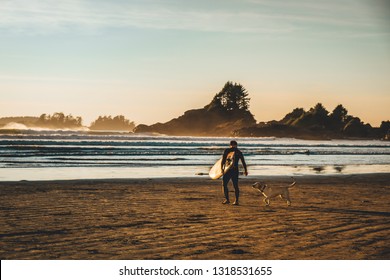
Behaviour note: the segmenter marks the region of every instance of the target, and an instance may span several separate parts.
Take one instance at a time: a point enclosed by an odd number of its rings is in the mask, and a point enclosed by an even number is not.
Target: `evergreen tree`
[[[220,92],[216,94],[213,100],[210,105],[212,107],[219,107],[224,109],[227,111],[233,111],[238,110],[249,111],[249,104],[250,98],[248,97],[248,93],[246,89],[240,84],[234,83],[228,81],[224,86]]]
[[[344,122],[347,116],[348,112],[348,111],[344,106],[340,104],[341,105],[336,106],[332,113],[331,113],[330,117],[335,120],[340,122]]]
[[[348,110],[342,105],[341,104],[337,106],[336,106],[332,113],[329,116],[331,128],[334,129],[341,130],[345,126],[348,114]]]

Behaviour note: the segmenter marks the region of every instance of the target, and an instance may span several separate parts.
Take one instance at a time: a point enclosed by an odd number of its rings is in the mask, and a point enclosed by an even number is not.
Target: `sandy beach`
[[[292,180],[288,177],[247,177],[241,179],[241,206],[222,205],[221,181],[203,178],[147,179],[43,181],[0,182],[1,207],[0,224],[0,259],[222,259],[338,259],[390,259],[390,173],[384,174],[297,177],[297,186],[291,189],[292,206],[288,207],[280,198],[271,200],[271,206],[265,207],[261,195],[250,187],[253,182],[261,180],[271,184],[288,184]],[[231,185],[231,197],[235,196]]]

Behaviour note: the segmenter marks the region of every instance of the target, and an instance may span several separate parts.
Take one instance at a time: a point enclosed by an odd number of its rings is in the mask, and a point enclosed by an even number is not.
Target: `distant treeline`
[[[131,131],[135,128],[135,123],[127,119],[122,115],[121,115],[113,117],[109,116],[99,116],[98,119],[93,122],[92,123],[90,127],[91,130],[120,130]]]
[[[38,117],[8,117],[0,118],[0,127],[6,125],[10,123],[19,123],[31,128],[38,127],[42,128],[59,129],[77,129],[83,127],[83,123],[82,117],[78,116],[75,117],[70,114],[66,116],[63,112],[59,112],[52,115],[48,114],[43,114]],[[119,115],[114,117],[110,116],[99,116],[96,120],[91,123],[90,130],[114,130],[131,131],[135,128],[135,123],[126,119],[123,115]]]
[[[331,113],[320,103],[319,103],[306,112],[303,108],[296,108],[282,119],[278,121],[261,122],[254,126],[246,127],[236,130],[233,134],[241,136],[266,136],[287,137],[328,139],[335,138],[373,138],[388,139],[390,131],[390,121],[383,121],[380,126],[375,128],[370,125],[363,122],[359,118],[348,114],[348,110],[342,105],[338,105]]]
[[[71,115],[66,115],[63,113],[55,113],[52,115],[42,114],[38,119],[35,124],[35,125],[39,127],[56,128],[77,128],[82,127],[82,118],[80,117],[74,117],[70,114]]]

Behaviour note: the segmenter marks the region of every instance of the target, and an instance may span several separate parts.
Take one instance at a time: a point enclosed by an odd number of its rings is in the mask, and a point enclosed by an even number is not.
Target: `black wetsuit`
[[[226,200],[229,201],[228,183],[231,179],[234,187],[236,201],[238,204],[239,196],[239,189],[238,182],[239,174],[238,163],[240,158],[246,173],[247,171],[247,167],[245,162],[244,157],[241,151],[235,147],[232,147],[225,150],[223,156],[221,164],[222,169],[226,162],[227,156],[229,153],[234,151],[233,161],[234,161],[233,165],[223,176],[223,192]]]

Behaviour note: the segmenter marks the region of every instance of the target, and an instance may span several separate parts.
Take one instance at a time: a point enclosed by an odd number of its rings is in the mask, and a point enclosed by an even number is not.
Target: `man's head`
[[[235,140],[231,140],[233,141],[230,141],[230,146],[234,148],[237,147],[238,144],[237,143]]]

